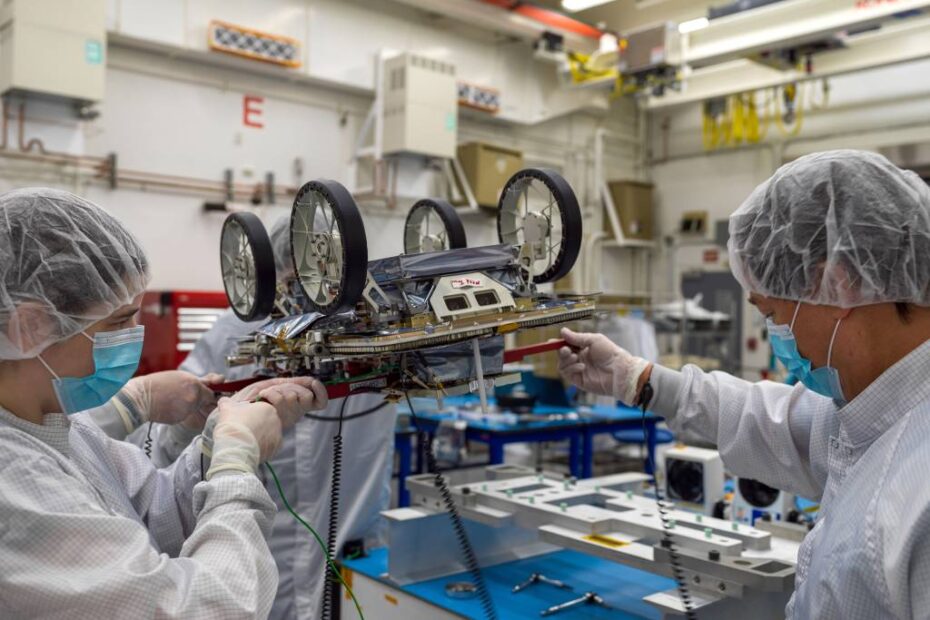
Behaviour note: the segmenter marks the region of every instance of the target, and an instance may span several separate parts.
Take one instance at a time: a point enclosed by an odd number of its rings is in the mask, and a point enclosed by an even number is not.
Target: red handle
[[[558,350],[567,344],[564,339],[557,339],[537,344],[524,346],[504,351],[504,363],[509,363],[521,361],[526,357],[542,353]]]

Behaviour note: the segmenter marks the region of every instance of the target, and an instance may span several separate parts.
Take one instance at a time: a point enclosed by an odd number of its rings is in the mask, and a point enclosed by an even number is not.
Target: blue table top
[[[630,568],[619,564],[570,550],[562,550],[551,553],[488,567],[482,571],[499,616],[508,619],[538,619],[542,610],[592,591],[603,597],[612,609],[590,605],[580,606],[553,616],[561,620],[607,620],[659,618],[660,614],[656,609],[641,600],[643,596],[676,587],[673,580]],[[457,581],[470,581],[467,572],[399,587],[402,591],[459,615],[477,620],[483,619],[478,599],[462,600],[449,598],[444,591],[446,583]],[[373,549],[368,557],[342,562],[347,568],[379,581],[387,581],[382,577],[387,571],[388,549]],[[536,584],[517,594],[510,592],[513,586],[524,581],[536,571],[550,578],[561,580],[574,587],[572,591],[559,589],[545,584]]]
[[[538,420],[510,422],[499,420],[472,418],[467,420],[470,429],[492,432],[505,432],[583,427],[584,426],[636,422],[642,420],[642,412],[638,409],[621,405],[615,407],[605,406],[586,407],[575,409],[545,405],[537,405],[533,412],[540,415],[569,413],[575,411],[580,415],[575,419],[549,420],[542,418]],[[454,418],[456,414],[446,411],[440,412],[432,411],[418,405],[436,403],[431,399],[413,399],[418,418],[434,423]],[[459,396],[444,399],[444,404],[448,407],[456,408],[476,404],[479,400],[473,396]],[[397,405],[401,413],[408,412],[404,403]],[[656,417],[651,413],[647,413],[648,420]],[[489,399],[489,404],[493,404],[495,399]]]

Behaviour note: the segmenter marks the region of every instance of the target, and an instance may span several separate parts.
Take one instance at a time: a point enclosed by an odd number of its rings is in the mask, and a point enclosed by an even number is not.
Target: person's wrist
[[[123,418],[129,432],[141,426],[148,421],[148,417],[147,412],[143,411],[139,405],[136,394],[132,388],[127,384],[114,396],[114,402],[117,410]]]
[[[654,368],[654,364],[650,362],[641,374],[638,381],[637,386],[637,398],[641,398],[642,394],[642,390],[646,384],[650,381],[653,368]]]

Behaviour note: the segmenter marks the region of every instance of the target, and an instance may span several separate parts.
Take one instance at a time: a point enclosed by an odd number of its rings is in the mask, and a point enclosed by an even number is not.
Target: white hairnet
[[[278,282],[286,279],[293,275],[294,269],[293,262],[291,258],[290,237],[290,216],[282,216],[276,220],[272,226],[269,234],[273,252],[276,271]]]
[[[0,360],[32,359],[49,346],[75,334],[127,304],[144,289],[147,282],[147,261],[141,245],[117,220],[98,206],[68,192],[32,187],[0,195]]]
[[[906,302],[924,306],[930,305],[930,187],[913,172],[901,170],[879,154],[849,150],[839,150],[808,155],[779,168],[771,178],[760,185],[730,217],[728,247],[732,272],[745,289],[765,296],[833,306],[850,307],[889,302]]]

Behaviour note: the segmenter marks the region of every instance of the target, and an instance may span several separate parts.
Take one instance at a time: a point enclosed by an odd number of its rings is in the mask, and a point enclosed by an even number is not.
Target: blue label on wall
[[[445,124],[446,130],[452,132],[456,131],[456,115],[453,113],[447,113],[446,120]]]
[[[103,63],[103,47],[101,42],[97,40],[87,40],[85,43],[85,59],[87,63],[95,65]]]

